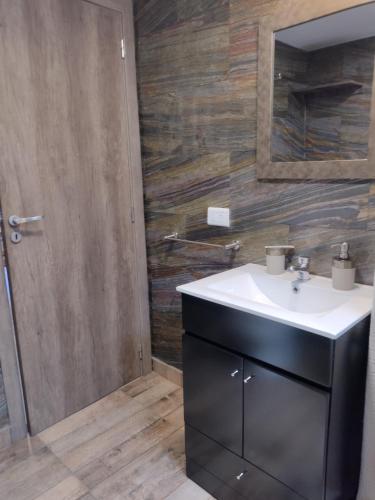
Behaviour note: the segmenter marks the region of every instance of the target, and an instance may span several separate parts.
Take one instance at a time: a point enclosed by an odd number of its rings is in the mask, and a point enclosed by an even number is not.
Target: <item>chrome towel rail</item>
[[[192,244],[222,249],[226,251],[232,250],[237,251],[240,249],[241,245],[240,241],[233,241],[232,243],[224,245],[195,241],[180,238],[177,232],[164,237],[164,241],[173,241],[183,243]]]

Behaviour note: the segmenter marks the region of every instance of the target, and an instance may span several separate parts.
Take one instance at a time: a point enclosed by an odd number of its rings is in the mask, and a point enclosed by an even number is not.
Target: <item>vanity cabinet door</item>
[[[325,455],[329,405],[329,393],[298,381],[252,362],[245,361],[244,368],[244,458],[288,486],[308,500],[320,500],[324,498],[324,485]]]
[[[184,385],[184,400],[185,422],[196,429],[238,455],[242,455],[243,387],[243,358],[189,335],[184,335],[183,341]]]

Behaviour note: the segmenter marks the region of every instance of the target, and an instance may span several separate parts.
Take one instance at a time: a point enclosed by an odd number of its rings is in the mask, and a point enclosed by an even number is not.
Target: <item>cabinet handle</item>
[[[233,378],[237,375],[239,374],[239,370],[236,370],[231,373],[231,377],[233,377]]]
[[[242,472],[238,475],[236,476],[236,480],[240,481],[247,473],[247,471],[244,471]]]
[[[244,383],[246,384],[251,380],[255,378],[255,376],[253,375],[252,375],[248,376],[248,377],[244,379]]]

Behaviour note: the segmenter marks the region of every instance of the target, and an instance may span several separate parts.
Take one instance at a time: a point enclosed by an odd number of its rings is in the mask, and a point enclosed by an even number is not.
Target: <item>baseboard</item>
[[[182,371],[164,362],[157,358],[153,357],[152,358],[153,371],[154,371],[165,378],[179,386],[182,387],[183,383],[182,376]]]

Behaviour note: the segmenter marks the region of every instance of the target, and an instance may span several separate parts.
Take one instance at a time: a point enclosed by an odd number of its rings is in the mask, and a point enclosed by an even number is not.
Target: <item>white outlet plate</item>
[[[210,225],[226,227],[230,227],[230,209],[228,208],[224,208],[210,207],[208,208],[207,217],[207,224]]]

